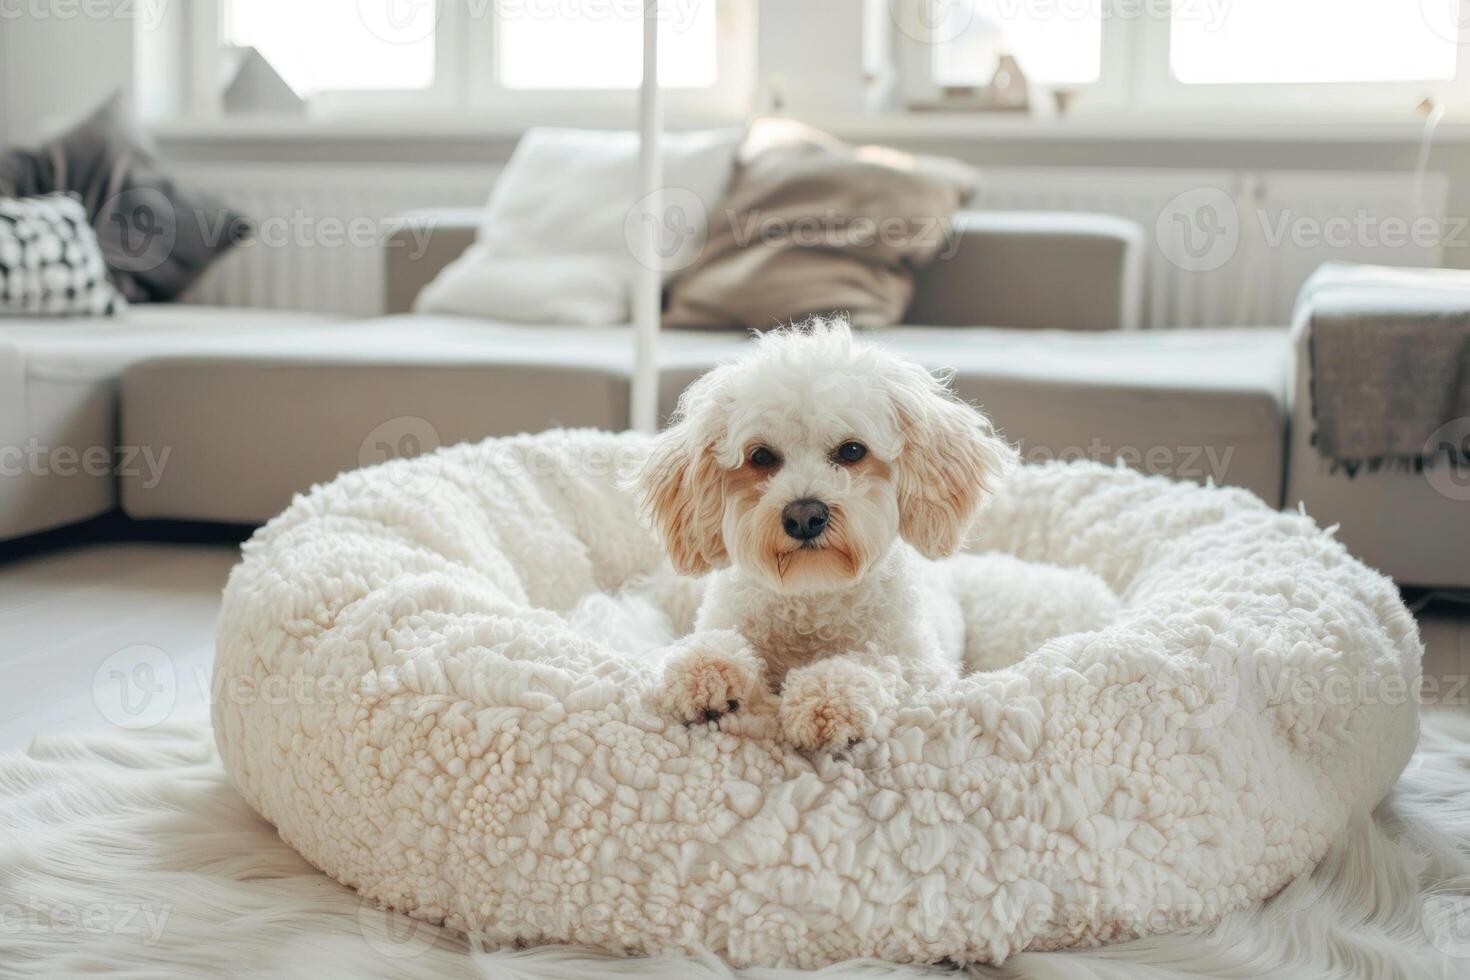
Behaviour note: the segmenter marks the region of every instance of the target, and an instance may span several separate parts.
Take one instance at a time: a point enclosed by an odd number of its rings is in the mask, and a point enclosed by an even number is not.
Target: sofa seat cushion
[[[275,336],[255,332],[215,347],[136,362],[123,376],[123,442],[171,451],[167,468],[153,486],[130,474],[122,478],[123,508],[135,517],[262,522],[284,508],[294,494],[346,470],[459,442],[560,426],[623,429],[627,421],[633,352],[626,329],[529,326],[435,314],[405,314],[351,324],[328,324]],[[934,368],[953,367],[959,393],[983,407],[1030,458],[1120,459],[1146,471],[1244,486],[1275,506],[1280,502],[1287,342],[1284,330],[1237,330],[1105,334],[903,326],[874,335]],[[661,411],[667,416],[684,387],[709,368],[741,352],[748,340],[740,333],[668,330],[660,337]]]
[[[960,338],[916,332],[903,337],[900,348],[926,363],[953,365],[959,394],[983,407],[1031,463],[1060,458],[1124,463],[1144,472],[1249,489],[1273,506],[1280,505],[1288,408],[1287,389],[1291,351],[1286,328],[1110,333],[967,331]]]
[[[154,359],[132,366],[123,379],[123,438],[140,444],[173,447],[166,476],[152,488],[129,476],[122,480],[122,508],[133,517],[261,523],[285,507],[294,493],[360,466],[463,441],[555,427],[625,428],[627,419],[631,354],[627,330],[512,324],[454,315],[425,313],[385,317],[354,323],[345,332],[334,326],[298,332],[288,343],[256,336],[229,349]]]
[[[0,316],[0,540],[82,520],[111,510],[118,500],[113,470],[135,471],[147,483],[166,459],[145,459],[139,448],[119,442],[116,389],[120,372],[133,361],[162,354],[215,349],[246,336],[279,340],[304,327],[331,324],[336,317],[276,311],[167,304],[136,304],[117,317]]]

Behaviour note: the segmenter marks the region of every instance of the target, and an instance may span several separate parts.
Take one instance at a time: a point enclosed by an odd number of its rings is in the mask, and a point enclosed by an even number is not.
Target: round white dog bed
[[[633,953],[714,949],[738,964],[818,966],[860,955],[903,961],[999,961],[1015,951],[1086,945],[1203,924],[1271,895],[1315,864],[1355,810],[1372,808],[1394,781],[1416,744],[1420,648],[1415,625],[1389,581],[1365,568],[1303,516],[1275,513],[1245,491],[1193,487],[1090,464],[1022,467],[980,519],[976,549],[1094,571],[1121,597],[1121,612],[1107,628],[1050,639],[1018,664],[927,693],[886,719],[880,736],[834,758],[787,750],[757,718],[731,720],[730,731],[667,722],[652,709],[657,663],[616,651],[578,602],[665,566],[618,478],[645,445],[638,436],[557,433],[485,443],[352,473],[299,498],[248,543],[225,592],[216,663],[214,723],[225,765],[244,797],[305,857],[370,900],[478,935],[489,944],[568,942]]]

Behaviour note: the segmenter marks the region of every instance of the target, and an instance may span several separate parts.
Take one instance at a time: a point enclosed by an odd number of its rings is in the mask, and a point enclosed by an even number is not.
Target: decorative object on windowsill
[[[1076,103],[1079,93],[1073,89],[1054,89],[1051,93],[1057,118],[1064,118],[1068,116]]]
[[[1031,110],[1027,78],[1015,56],[1002,52],[998,57],[996,69],[989,83],[983,87],[969,86],[948,86],[942,89],[938,102],[917,102],[910,107],[917,111],[1023,112]]]
[[[221,79],[222,105],[225,112],[232,115],[241,114],[301,115],[305,113],[306,104],[269,62],[255,47],[226,47],[221,50]]]
[[[884,67],[866,70],[862,77],[864,89],[864,101],[867,111],[874,113],[888,112],[901,108],[896,77],[891,68]]]
[[[784,112],[787,100],[788,79],[784,72],[773,72],[768,76],[767,89],[767,100],[769,113],[778,115]]]
[[[1025,111],[1029,110],[1028,82],[1014,55],[1002,54],[987,91],[988,96],[998,110]]]

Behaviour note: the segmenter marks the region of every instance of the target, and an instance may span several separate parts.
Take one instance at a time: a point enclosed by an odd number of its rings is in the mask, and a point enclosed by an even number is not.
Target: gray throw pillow
[[[15,149],[0,155],[0,196],[25,197],[61,192],[73,194],[82,201],[113,280],[126,297],[135,301],[169,301],[181,294],[214,260],[251,233],[250,221],[207,194],[174,180],[164,170],[146,140],[133,124],[120,96],[114,95],[75,128],[33,150]]]

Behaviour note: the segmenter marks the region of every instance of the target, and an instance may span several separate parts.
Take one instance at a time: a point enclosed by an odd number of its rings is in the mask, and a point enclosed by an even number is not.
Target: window
[[[943,103],[946,96],[973,97],[969,89],[986,85],[994,75],[1000,54],[1010,54],[1038,92],[1073,90],[1082,105],[1121,107],[1178,104],[1262,104],[1325,108],[1412,107],[1428,95],[1444,101],[1466,95],[1470,73],[1459,50],[1470,38],[1470,3],[1465,0],[894,0],[900,66],[910,103]]]
[[[435,77],[435,40],[433,22],[437,9],[433,0],[421,4],[407,3],[396,18],[388,5],[277,0],[222,0],[219,37],[226,48],[254,48],[297,95],[305,98],[331,91],[406,91],[430,89]]]
[[[532,4],[501,3],[497,57],[499,82],[508,89],[576,90],[637,88],[641,78],[642,14],[641,3],[585,3],[579,16],[557,16],[556,7],[537,15]],[[710,3],[668,4],[660,24],[659,51],[659,78],[664,89],[711,89],[717,82],[716,16]]]
[[[1101,71],[1102,19],[1099,7],[1079,5],[1066,16],[1056,16],[1040,4],[1005,0],[954,0],[935,13],[946,41],[932,47],[934,82],[942,87],[987,85],[995,73],[1001,54],[1012,54],[1032,81],[1047,85],[1097,83]]]
[[[1188,84],[1398,82],[1454,79],[1456,67],[1456,37],[1435,32],[1418,0],[1232,0],[1228,10],[1209,17],[1203,4],[1181,3],[1172,11],[1169,56],[1171,73],[1177,81]]]
[[[194,61],[196,88],[217,94],[230,81],[232,69],[250,49],[300,98],[313,108],[500,108],[535,111],[557,103],[595,108],[634,104],[627,92],[640,84],[644,0],[194,0],[197,21],[193,35],[205,39]],[[665,1],[660,12],[660,80],[672,108],[745,111],[739,96],[750,88],[753,34],[747,0]]]

